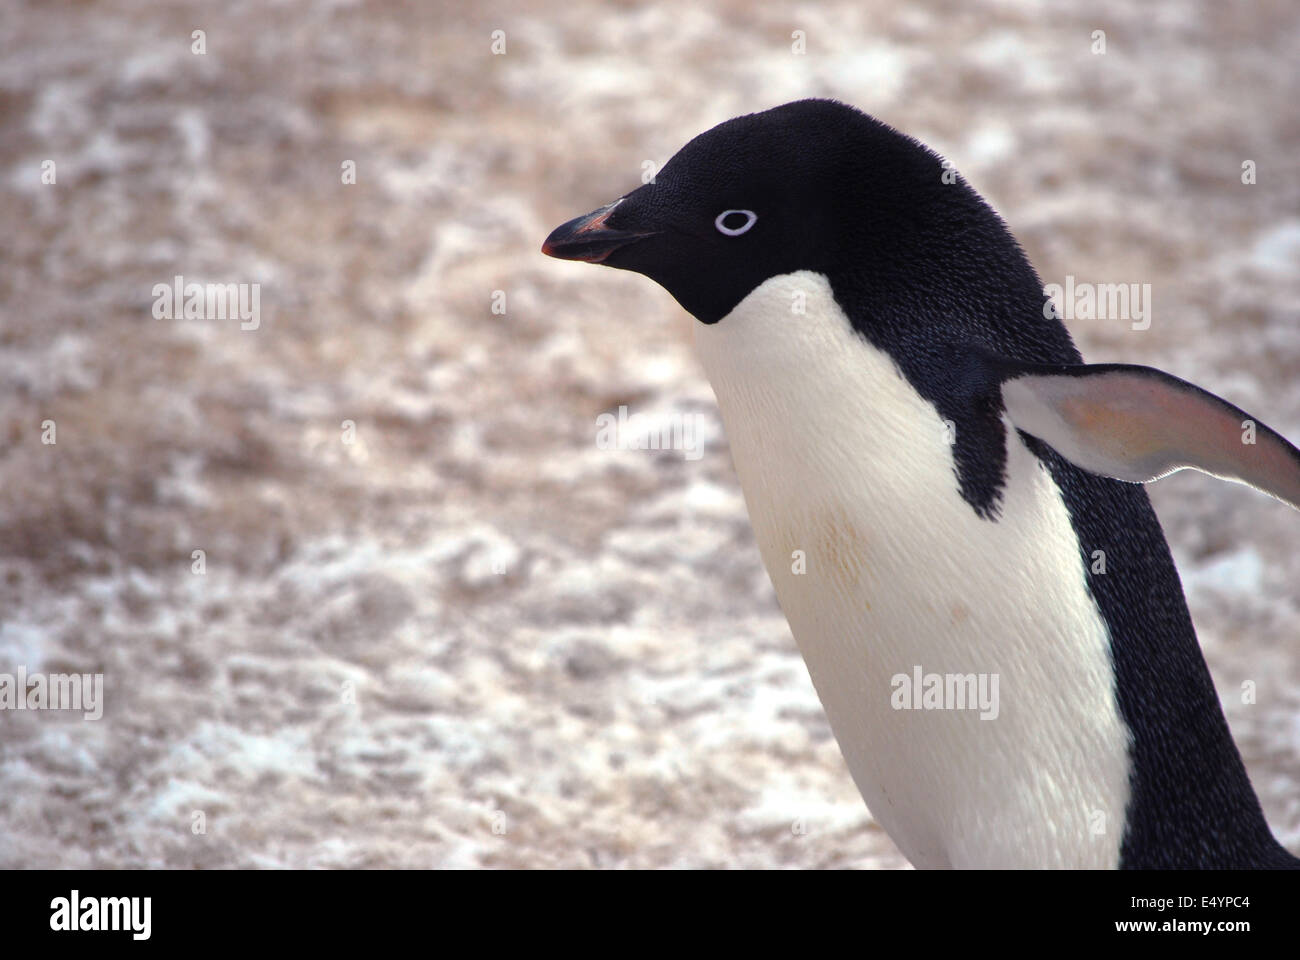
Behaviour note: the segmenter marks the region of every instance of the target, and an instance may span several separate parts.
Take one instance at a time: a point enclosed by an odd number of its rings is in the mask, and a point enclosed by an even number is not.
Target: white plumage
[[[1008,474],[998,521],[982,520],[959,494],[947,425],[899,373],[891,359],[854,332],[823,275],[804,271],[771,278],[756,288],[719,324],[694,324],[697,350],[716,393],[762,557],[853,777],[877,821],[917,867],[1115,867],[1129,794],[1128,734],[1117,710],[1107,628],[1087,590],[1078,540],[1052,477],[1008,426]],[[998,717],[982,719],[978,710],[896,710],[891,706],[892,676],[924,672],[999,675]],[[795,551],[804,551],[807,572],[798,575]]]

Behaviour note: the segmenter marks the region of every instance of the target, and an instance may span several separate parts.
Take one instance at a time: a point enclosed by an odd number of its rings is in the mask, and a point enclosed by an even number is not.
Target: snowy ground
[[[541,257],[538,244],[553,225],[623,193],[694,134],[728,117],[807,95],[837,96],[882,117],[943,151],[1007,218],[1046,280],[1151,283],[1153,325],[1078,320],[1072,327],[1090,359],[1150,362],[1207,386],[1300,438],[1299,12],[1294,3],[1100,3],[1074,13],[1052,3],[677,3],[132,3],[8,2],[0,40],[0,670],[103,672],[107,691],[102,721],[55,713],[0,712],[0,867],[904,866],[851,785],[758,559],[708,387],[690,351],[688,318],[648,280]],[[1180,474],[1154,490],[1233,729],[1275,830],[1300,848],[1300,516],[1247,489]],[[640,413],[701,412],[711,428],[703,457],[597,449],[595,417],[623,404]],[[194,281],[261,283],[261,328],[242,332],[236,320],[154,320],[152,287],[178,274]],[[1257,682],[1258,703],[1240,704],[1242,681]],[[1242,161],[1256,161],[1258,183],[1241,184]],[[56,421],[57,444],[41,443],[42,421]],[[57,184],[41,184],[44,160],[56,161]],[[206,54],[191,53],[192,30],[205,30]],[[1107,53],[1091,53],[1093,30],[1106,31]]]

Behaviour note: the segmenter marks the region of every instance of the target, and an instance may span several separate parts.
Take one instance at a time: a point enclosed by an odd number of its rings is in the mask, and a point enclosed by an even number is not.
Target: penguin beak
[[[657,231],[617,229],[609,225],[609,217],[626,198],[621,198],[612,203],[569,221],[552,231],[542,246],[542,253],[555,258],[596,263],[601,263],[615,250],[649,236]]]

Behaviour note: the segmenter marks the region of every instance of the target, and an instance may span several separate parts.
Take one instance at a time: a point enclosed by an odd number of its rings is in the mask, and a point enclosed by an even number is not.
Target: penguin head
[[[640,272],[666,288],[685,309],[705,324],[717,324],[754,290],[772,277],[806,270],[824,275],[847,322],[872,345],[887,352],[914,389],[956,427],[953,456],[962,495],[982,517],[995,518],[1006,462],[1004,411],[1019,430],[1047,444],[1076,467],[1104,477],[1142,484],[1187,467],[1252,485],[1300,510],[1300,450],[1247,413],[1206,391],[1152,368],[1111,364],[1085,365],[1037,275],[1001,218],[935,152],[853,107],[830,100],[803,100],[724,122],[690,141],[664,166],[654,181],[554,230],[541,247],[544,254]],[[1245,444],[1238,433],[1243,422],[1257,423],[1262,442]]]
[[[848,272],[883,278],[918,277],[917,264],[939,265],[950,253],[952,233],[974,218],[985,232],[1003,232],[1001,221],[956,176],[946,176],[942,159],[921,144],[850,106],[831,100],[803,100],[724,122],[691,140],[646,184],[598,210],[567,222],[552,232],[541,249],[550,256],[597,263],[641,273],[661,284],[696,318],[711,325],[726,316],[745,296],[771,276],[807,269],[831,276]]]

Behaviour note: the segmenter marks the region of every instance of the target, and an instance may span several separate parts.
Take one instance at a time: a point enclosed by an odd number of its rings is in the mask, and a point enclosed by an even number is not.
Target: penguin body
[[[751,293],[721,323],[695,326],[697,350],[714,387],[760,551],[848,765],[873,815],[917,867],[1116,866],[1128,789],[1127,735],[1116,704],[1105,623],[1089,595],[1069,515],[1058,488],[1033,454],[1009,431],[1003,508],[996,524],[981,518],[961,496],[954,479],[948,430],[937,410],[899,374],[891,358],[854,332],[823,276],[806,271],[771,278]],[[911,676],[916,666],[925,673],[998,676],[997,714],[970,709],[955,712],[893,709],[891,677]],[[803,295],[807,311],[791,324],[790,302]],[[1031,602],[1018,584],[1043,588],[1042,603]]]
[[[860,112],[832,101],[802,101],[724,123],[686,145],[650,184],[553,232],[543,252],[642,272],[667,288],[696,319],[696,347],[717,396],[760,552],[852,775],[875,818],[918,867],[1233,867],[1298,865],[1271,835],[1221,711],[1162,531],[1139,482],[1188,466],[1254,485],[1295,506],[1300,504],[1300,453],[1265,426],[1258,450],[1237,449],[1237,407],[1150,368],[1083,364],[1062,323],[1045,310],[1043,285],[998,216],[928,149]],[[969,695],[986,680],[997,696],[972,710]]]

